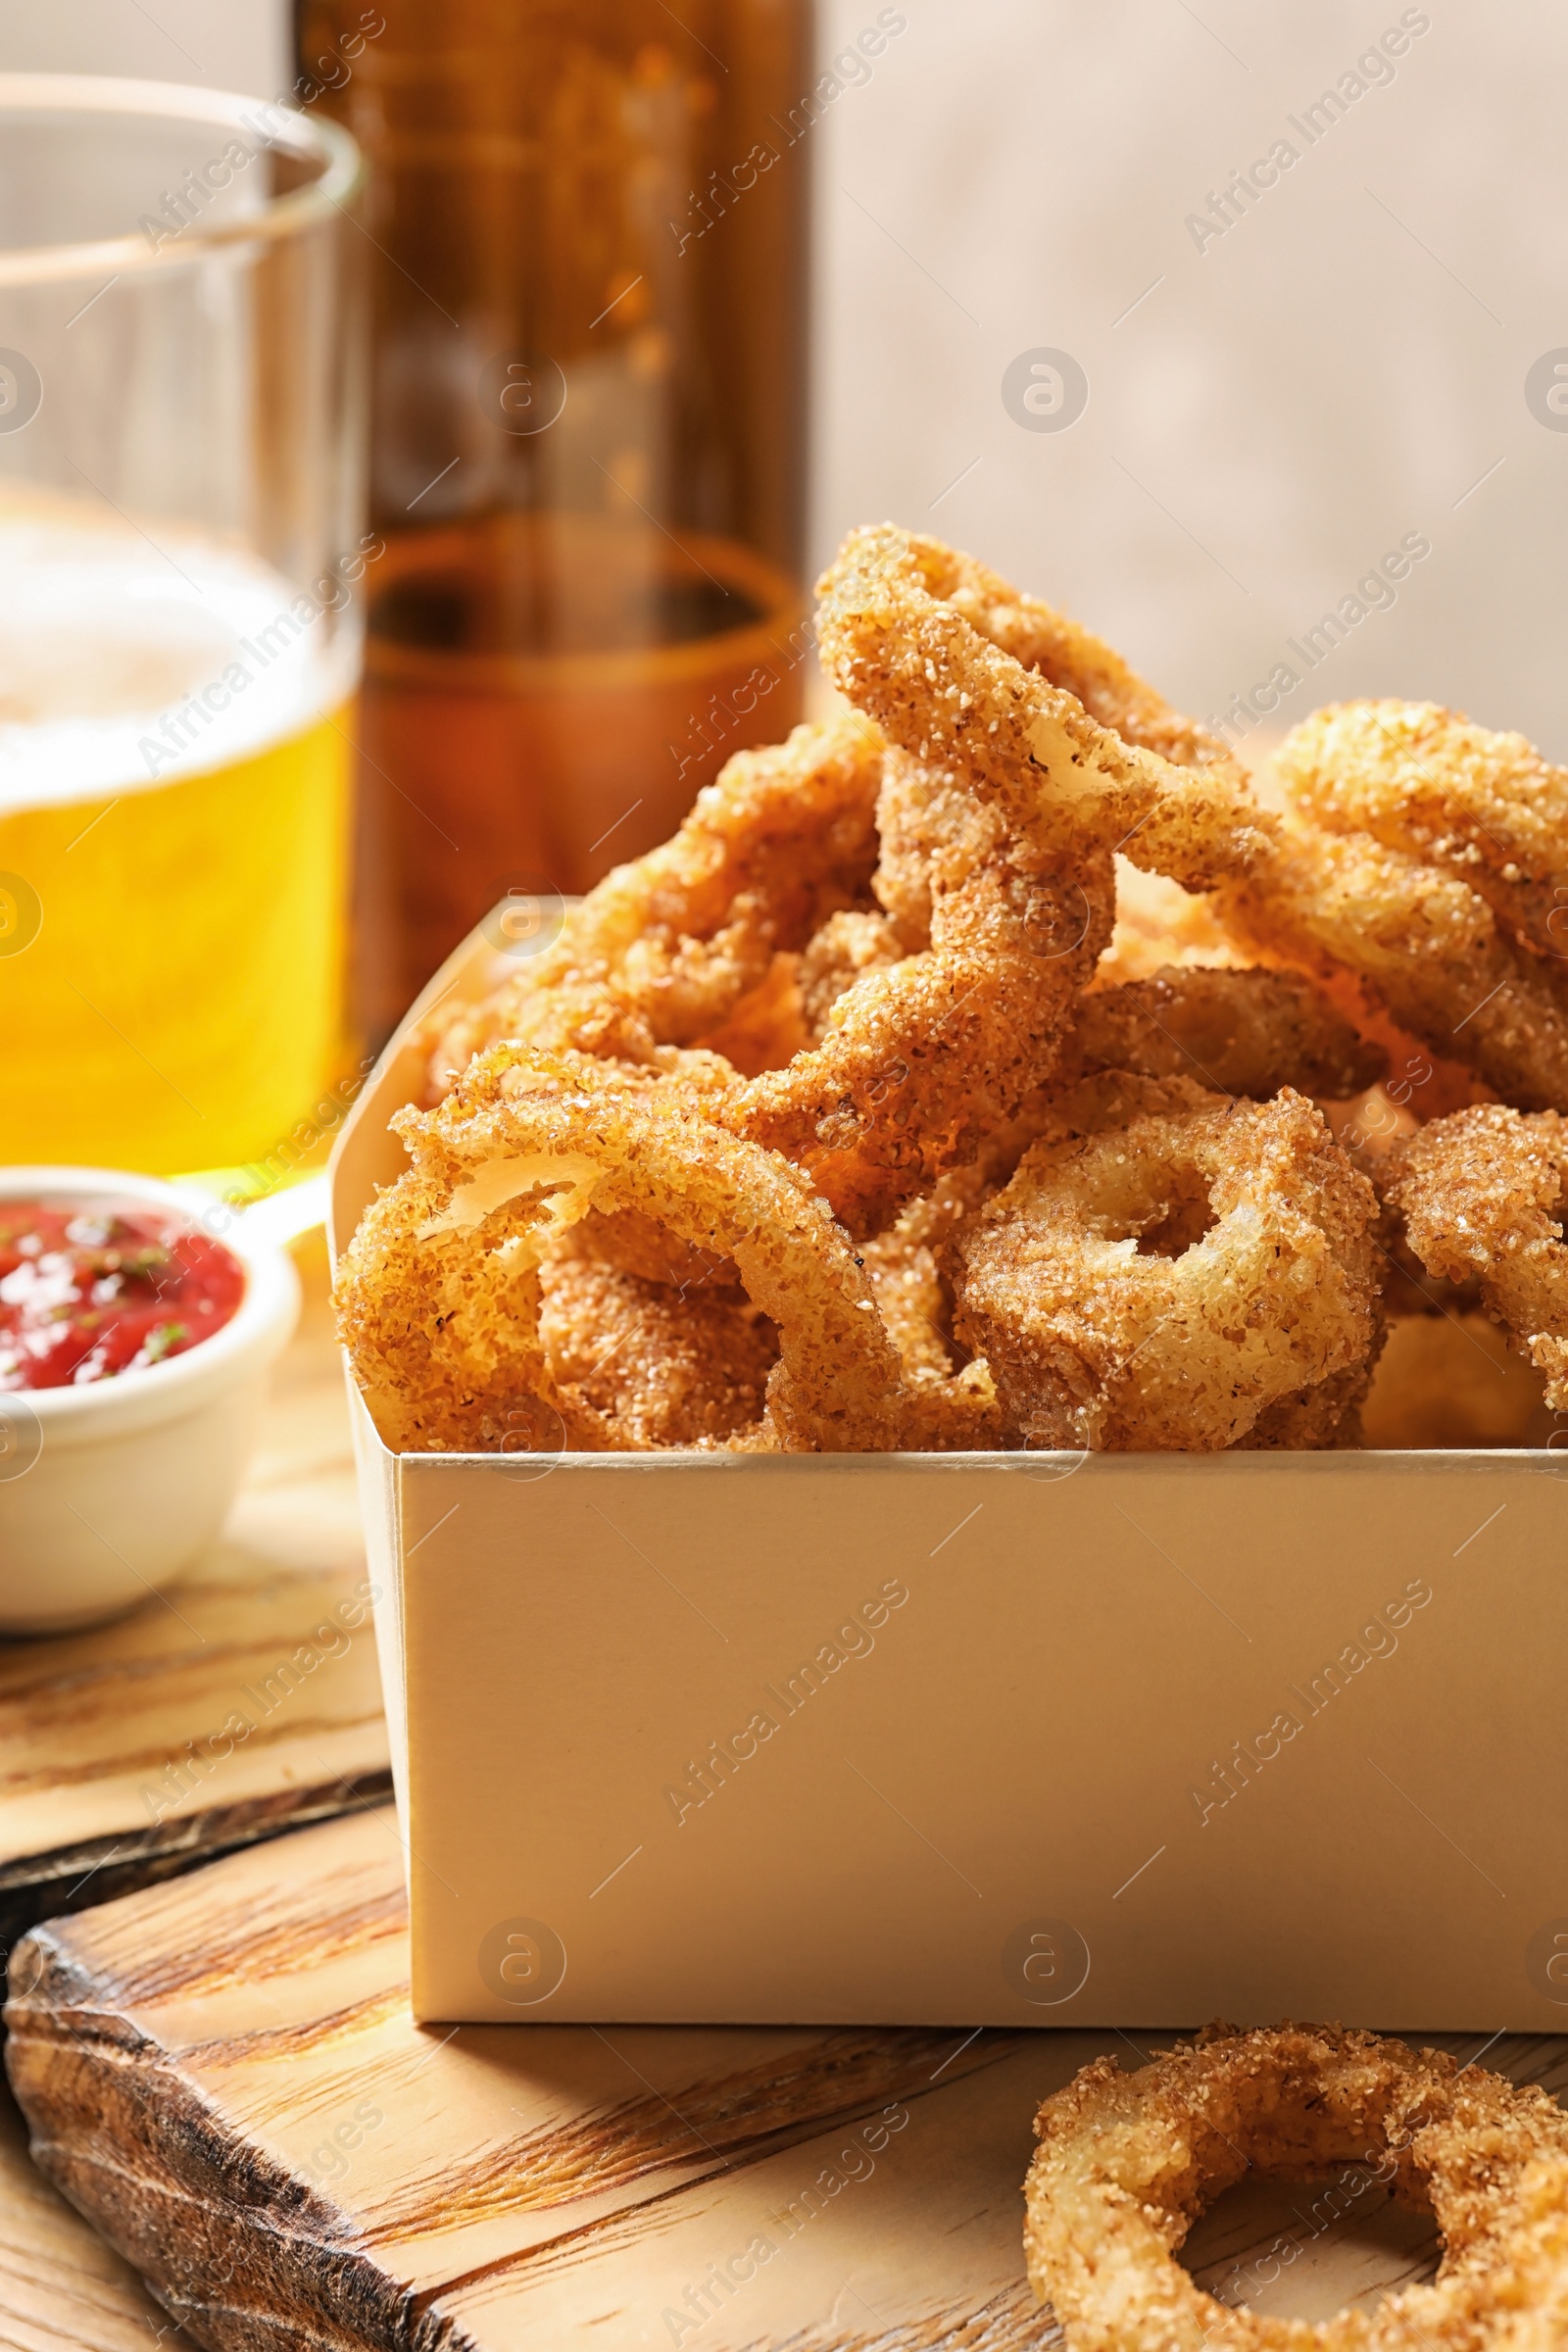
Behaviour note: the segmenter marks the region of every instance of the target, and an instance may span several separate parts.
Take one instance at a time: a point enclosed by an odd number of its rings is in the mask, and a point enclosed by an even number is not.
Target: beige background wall
[[[1289,124],[1402,17],[1399,0],[1302,9],[1240,0],[900,0],[908,23],[865,86],[846,90],[824,119],[818,545],[854,517],[889,514],[941,531],[1099,624],[1181,702],[1204,713],[1255,680],[1407,530],[1426,534],[1434,552],[1281,709],[1376,690],[1436,696],[1532,733],[1568,759],[1561,646],[1568,549],[1568,431],[1548,429],[1526,409],[1525,373],[1541,355],[1568,343],[1568,153],[1560,132],[1568,28],[1544,0],[1430,0],[1430,26],[1312,147]],[[1000,380],[1014,355],[1041,345],[1067,350],[1089,375],[1088,410],[1064,432],[1023,431],[1003,409]],[[1185,217],[1284,135],[1300,156],[1229,230],[1198,247]],[[834,48],[876,15],[869,0],[825,0]]]

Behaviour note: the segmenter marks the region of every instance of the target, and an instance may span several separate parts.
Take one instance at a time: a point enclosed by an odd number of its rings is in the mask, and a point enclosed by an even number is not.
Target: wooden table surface
[[[392,1812],[360,1814],[234,1854],[196,1874],[42,1928],[19,1952],[7,2058],[42,2164],[201,2343],[234,2352],[296,2344],[407,2352],[556,2352],[567,2342],[721,2352],[1013,2352],[1056,2340],[1021,2272],[1021,2187],[1037,2101],[1102,2048],[1136,2066],[1154,2043],[1109,2034],[514,2026],[416,2027],[407,2008],[407,1940],[400,1846]],[[1433,2273],[1432,2226],[1367,2187],[1336,2221],[1301,2187],[1255,2183],[1231,2192],[1199,2227],[1185,2259],[1223,2299],[1311,2318]],[[1568,2083],[1568,2040],[1499,2039],[1484,2061],[1555,2087]],[[1267,2283],[1252,2268],[1283,2230],[1298,2251]]]
[[[363,1599],[364,1567],[341,1369],[330,1336],[324,1249],[318,1234],[295,1250],[307,1291],[302,1328],[278,1366],[249,1478],[220,1544],[188,1582],[111,1626],[61,1639],[0,1643],[0,1961],[35,1919],[91,1905],[289,1826],[385,1797],[390,1782],[372,1638]],[[71,2211],[28,2162],[22,2118],[0,2089],[0,2352],[66,2344],[112,2352],[176,2335],[126,2266]],[[254,1728],[237,1741],[229,1720],[238,1714]]]

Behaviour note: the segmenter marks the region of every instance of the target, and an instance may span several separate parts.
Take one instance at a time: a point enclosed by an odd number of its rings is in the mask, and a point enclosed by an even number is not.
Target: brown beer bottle
[[[369,158],[375,301],[371,465],[372,520],[386,548],[367,573],[368,643],[361,729],[359,990],[362,1024],[378,1041],[453,946],[507,893],[575,892],[664,836],[733,750],[782,736],[801,714],[806,637],[803,580],[808,169],[813,116],[809,0],[297,0],[298,93],[349,126]]]

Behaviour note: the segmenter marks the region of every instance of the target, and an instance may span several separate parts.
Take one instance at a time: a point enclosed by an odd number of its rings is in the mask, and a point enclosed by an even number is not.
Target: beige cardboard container
[[[392,1456],[354,1396],[360,1469],[412,1895],[414,2009],[428,2020],[855,2022],[1145,2027],[1305,2017],[1430,2030],[1568,2030],[1568,1490],[1551,1452],[1039,1456]],[[341,1249],[367,1200],[406,1163],[385,1120],[418,1086],[405,1025],[353,1112],[332,1164],[332,1236]],[[419,1001],[478,994],[494,958],[476,934]]]

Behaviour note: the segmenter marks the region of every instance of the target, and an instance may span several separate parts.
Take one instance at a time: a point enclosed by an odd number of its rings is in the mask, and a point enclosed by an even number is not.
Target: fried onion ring
[[[924,760],[970,778],[982,798],[1004,812],[1013,832],[1077,854],[1125,848],[1128,857],[1199,889],[1249,866],[1265,849],[1270,824],[1252,799],[1245,774],[1224,748],[1173,713],[1104,647],[1041,607],[1031,609],[1006,583],[941,544],[886,525],[853,531],[819,584],[819,651],[826,670],[849,700],[876,719],[890,739]],[[1127,736],[1090,713],[1073,681],[1128,725]],[[1007,636],[1043,667],[1030,667],[986,629]],[[1063,673],[1058,684],[1048,665],[1054,658]]]
[[[738,1293],[717,1294],[652,1282],[595,1258],[562,1254],[542,1268],[541,1337],[559,1392],[599,1416],[609,1446],[620,1450],[714,1446],[751,1429],[761,1418],[767,1379],[779,1352],[771,1327]]]
[[[1374,1334],[1364,1360],[1279,1400],[1261,1411],[1245,1436],[1236,1441],[1232,1450],[1348,1450],[1363,1445],[1362,1410],[1367,1400],[1388,1330],[1380,1302],[1375,1312]]]
[[[1487,902],[1469,883],[1363,833],[1330,834],[1297,819],[1285,825],[1269,856],[1250,874],[1216,894],[1225,924],[1261,952],[1321,968],[1325,957],[1353,973],[1390,1010],[1400,1027],[1447,1059],[1466,1063],[1496,1093],[1530,1109],[1568,1107],[1568,1012],[1555,995],[1549,966],[1511,944]]]
[[[1297,807],[1329,832],[1368,832],[1380,841],[1456,874],[1484,898],[1516,943],[1532,955],[1558,959],[1568,954],[1568,768],[1550,765],[1521,733],[1494,733],[1436,705],[1383,700],[1319,709],[1288,735],[1275,761]]]
[[[1504,1105],[1475,1105],[1431,1123],[1394,1148],[1384,1195],[1404,1217],[1407,1243],[1430,1274],[1458,1282],[1478,1278],[1482,1303],[1507,1329],[1518,1350],[1546,1378],[1545,1400],[1554,1411],[1568,1408],[1568,1245],[1563,1241],[1563,1196],[1568,1187],[1568,1121],[1549,1110],[1527,1115]]]
[[[559,939],[509,973],[482,1003],[430,1023],[431,1101],[441,1098],[473,1053],[504,1037],[552,1051],[568,1047],[634,1063],[651,1063],[655,1047],[694,1045],[734,1016],[746,996],[766,984],[776,952],[800,949],[831,910],[863,900],[877,852],[873,817],[884,745],[874,726],[851,712],[827,726],[798,726],[784,745],[737,753],[704,791],[672,839],[612,873],[566,914]]]
[[[831,916],[813,936],[797,960],[796,979],[802,1027],[802,1051],[820,1045],[829,1028],[833,1006],[866,972],[889,969],[904,958],[906,951],[895,928],[884,913],[846,909]]]
[[[1100,2057],[1041,2106],[1035,2128],[1040,2144],[1026,2179],[1025,2257],[1036,2295],[1052,2304],[1071,2352],[1201,2352],[1214,2344],[1244,2352],[1546,2352],[1568,2339],[1568,2118],[1544,2091],[1399,2041],[1343,2028],[1288,2025],[1243,2033],[1219,2026],[1126,2075],[1113,2057]],[[1317,2326],[1233,2309],[1206,2295],[1173,2258],[1201,2210],[1248,2172],[1298,2180],[1350,2166],[1369,2181],[1388,2180],[1400,2204],[1435,2213],[1447,2249],[1437,2282],[1404,2288],[1371,2312],[1350,2308]]]
[[[1004,1444],[1003,1418],[989,1370],[982,1357],[956,1364],[949,1291],[938,1262],[936,1247],[965,1211],[980,1189],[974,1167],[943,1180],[932,1194],[909,1203],[893,1226],[860,1247],[884,1325],[900,1353],[902,1365],[901,1446],[907,1450],[995,1450]]]
[[[972,1160],[984,1135],[1006,1119],[1056,1066],[1078,995],[1110,932],[1114,891],[1110,858],[1102,851],[1066,861],[1038,846],[1039,813],[997,808],[968,791],[966,781],[888,751],[881,806],[897,793],[908,831],[918,834],[929,892],[929,945],[890,964],[891,930],[874,929],[874,955],[831,1004],[820,1043],[750,1082],[714,1113],[731,1129],[783,1153],[806,1170],[852,1235],[876,1233],[946,1169]]]
[[[1388,1070],[1384,1050],[1359,1036],[1303,975],[1288,970],[1174,967],[1084,997],[1066,1057],[1085,1072],[1117,1068],[1153,1078],[1192,1076],[1213,1091],[1266,1100],[1288,1085],[1301,1093],[1343,1101],[1365,1091]]]
[[[393,1122],[415,1164],[368,1209],[338,1271],[339,1328],[382,1441],[395,1451],[494,1450],[519,1393],[560,1411],[568,1439],[590,1449],[609,1442],[603,1422],[579,1410],[552,1375],[540,1338],[540,1264],[559,1235],[589,1210],[637,1211],[699,1250],[734,1263],[754,1307],[776,1323],[781,1355],[768,1380],[762,1441],[791,1450],[884,1450],[897,1444],[898,1364],[863,1269],[806,1178],[776,1154],[725,1133],[667,1086],[626,1086],[608,1065],[576,1054],[546,1055],[502,1044],[476,1059],[456,1094],[435,1112],[400,1111]]]
[[[1218,1450],[1237,1444],[1270,1405],[1365,1361],[1377,1336],[1372,1246],[1374,1192],[1335,1145],[1313,1104],[1288,1090],[1266,1104],[1224,1101],[1182,1079],[1148,1081],[1111,1074],[1063,1097],[1004,1190],[958,1228],[943,1254],[955,1288],[955,1329],[961,1342],[986,1356],[1004,1414],[1031,1447],[1107,1450]]]
[[[1419,1086],[1424,1115],[1432,1117],[1480,1098],[1481,1082],[1462,1062],[1432,1053],[1393,1020],[1381,996],[1352,970],[1298,932],[1286,952],[1260,912],[1245,947],[1221,919],[1213,895],[1192,895],[1164,877],[1142,872],[1117,857],[1117,918],[1110,945],[1097,968],[1094,990],[1151,977],[1170,966],[1237,969],[1252,966],[1289,971],[1304,961],[1326,1001],[1371,1048],[1379,1049],[1396,1071],[1405,1099]],[[1279,1083],[1302,1084],[1286,1072]]]
[[[885,526],[852,533],[820,586],[822,661],[857,709],[729,761],[669,843],[611,874],[528,961],[504,962],[481,1004],[425,1022],[430,1112],[399,1114],[414,1165],[370,1210],[342,1265],[343,1328],[383,1434],[401,1447],[494,1449],[548,1422],[569,1446],[1268,1448],[1350,1444],[1383,1329],[1373,1258],[1410,1269],[1417,1304],[1462,1302],[1468,1283],[1568,1406],[1568,1250],[1557,1215],[1568,1143],[1568,891],[1554,865],[1568,827],[1568,769],[1434,705],[1361,702],[1313,714],[1280,755],[1289,811],[1260,808],[1237,757],[1078,624],[937,541]],[[1493,1094],[1520,1108],[1439,1125],[1413,1128]],[[1375,1232],[1361,1162],[1392,1202]]]

